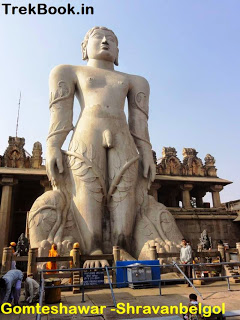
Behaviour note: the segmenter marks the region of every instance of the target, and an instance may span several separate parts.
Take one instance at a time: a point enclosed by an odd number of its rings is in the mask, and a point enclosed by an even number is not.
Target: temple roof
[[[172,181],[177,182],[175,181],[184,182],[192,182],[197,183],[195,182],[204,183],[211,183],[223,185],[227,185],[232,183],[231,181],[223,179],[216,177],[208,177],[190,176],[179,176],[163,175],[157,174],[155,180],[156,181],[160,182],[161,181]]]

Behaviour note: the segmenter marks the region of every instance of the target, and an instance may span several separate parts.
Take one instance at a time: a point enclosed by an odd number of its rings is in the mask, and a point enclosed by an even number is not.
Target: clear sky
[[[235,182],[223,190],[221,198],[223,202],[240,198],[240,175],[239,170],[240,148],[240,107],[240,0],[147,0],[89,0],[69,1],[78,8],[83,4],[93,6],[95,10],[94,15],[39,16],[35,15],[3,15],[3,9],[0,5],[0,38],[1,42],[0,59],[0,100],[1,115],[0,120],[0,155],[6,150],[9,135],[15,135],[18,99],[20,89],[22,93],[22,100],[18,135],[26,139],[26,150],[31,152],[34,141],[42,141],[45,153],[45,141],[48,131],[49,118],[48,101],[48,76],[51,69],[57,64],[86,64],[81,59],[81,42],[87,30],[96,25],[102,25],[114,30],[119,39],[120,56],[118,70],[128,73],[142,75],[148,79],[151,88],[149,128],[153,147],[159,158],[163,146],[171,146],[176,148],[181,160],[183,147],[194,147],[199,153],[199,157],[203,159],[208,152],[215,157],[219,177]],[[68,4],[67,0],[46,1],[46,4],[58,6]],[[14,5],[26,5],[31,1],[13,0]],[[79,107],[76,103],[74,118],[77,119]]]

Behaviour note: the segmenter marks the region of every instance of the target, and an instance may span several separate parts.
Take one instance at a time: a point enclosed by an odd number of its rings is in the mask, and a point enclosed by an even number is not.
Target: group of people
[[[24,273],[20,270],[16,269],[16,263],[13,258],[13,262],[11,266],[11,270],[6,273],[5,275],[0,278],[0,304],[7,303],[5,302],[12,303],[12,301],[14,305],[18,305],[21,292],[22,281],[24,283],[25,295],[25,302],[30,304],[36,302],[39,298],[39,285],[37,281],[33,279],[33,275],[29,274],[28,276],[24,276]],[[49,252],[49,257],[58,257],[59,255],[57,249],[57,245],[53,243]],[[57,269],[57,262],[53,261],[49,261],[46,265],[46,270],[53,270]],[[16,250],[15,252],[16,243],[11,241],[10,246],[13,251],[13,256],[16,256]],[[79,248],[79,243],[75,243],[72,249]],[[73,254],[73,249],[70,253],[71,257]],[[72,268],[72,262],[70,262],[70,268]],[[54,273],[53,271],[48,273]]]
[[[39,297],[39,285],[37,281],[33,279],[33,275],[29,274],[26,278],[21,270],[13,269],[8,271],[5,275],[0,278],[0,303],[2,304],[7,302],[10,303],[14,302],[14,305],[18,305],[21,292],[22,281],[24,281],[25,297],[25,301],[30,304],[37,301]]]
[[[28,276],[24,276],[24,273],[20,270],[16,269],[16,262],[14,258],[17,254],[16,247],[16,243],[11,241],[10,246],[13,251],[13,260],[11,265],[11,269],[5,275],[0,278],[0,303],[2,304],[7,302],[9,303],[13,303],[14,305],[18,305],[21,292],[22,281],[24,283],[25,295],[25,302],[29,303],[29,304],[33,303],[37,301],[39,297],[39,285],[37,281],[33,279],[33,275],[29,274]],[[55,257],[59,256],[57,250],[57,245],[53,244],[49,253],[49,257]],[[50,270],[57,269],[57,262],[48,262],[46,265],[46,269]]]

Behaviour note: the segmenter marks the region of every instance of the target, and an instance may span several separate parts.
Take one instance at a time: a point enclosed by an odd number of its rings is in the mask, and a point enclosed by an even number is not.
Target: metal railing
[[[114,266],[110,267],[108,266],[96,268],[78,268],[66,269],[44,270],[40,270],[40,287],[39,298],[40,312],[42,307],[45,288],[49,289],[49,286],[45,287],[45,280],[44,275],[47,271],[48,273],[53,272],[53,273],[60,272],[79,272],[98,271],[102,270],[106,271],[106,274],[108,279],[108,283],[106,283],[110,288],[113,302],[113,306],[116,308],[117,304],[113,288],[113,286],[118,285],[123,285],[136,284],[136,281],[128,281],[126,278],[126,274],[127,273],[123,272],[123,281],[112,282],[109,271],[117,272],[118,269],[122,269],[122,270],[130,268],[160,268],[160,275],[159,279],[154,279],[150,280],[140,281],[142,285],[142,283],[158,283],[159,292],[159,296],[162,296],[162,283],[173,282],[178,282],[187,281],[190,285],[201,298],[203,301],[204,299],[202,295],[193,284],[194,279],[195,280],[213,281],[218,280],[227,280],[228,291],[231,291],[229,279],[233,278],[239,278],[240,280],[240,275],[222,276],[215,276],[210,278],[202,277],[196,277],[194,271],[194,277],[188,278],[181,269],[180,267],[189,266],[200,269],[206,267],[213,266],[220,267],[227,265],[240,266],[240,262],[229,262],[211,263],[187,264],[178,264],[174,261],[173,264],[161,265],[121,266]],[[183,276],[183,278],[161,279],[161,269],[165,268],[168,267],[176,268]],[[74,284],[60,285],[54,286],[51,288],[74,288],[78,287],[82,289],[82,298],[81,303],[85,302],[84,295],[84,280],[78,284]],[[36,315],[36,320],[41,320],[41,313]],[[61,278],[61,274],[59,274],[59,278]]]

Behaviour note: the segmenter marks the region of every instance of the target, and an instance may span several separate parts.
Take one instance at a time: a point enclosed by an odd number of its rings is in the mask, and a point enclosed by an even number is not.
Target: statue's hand
[[[53,186],[56,186],[57,176],[55,169],[55,166],[57,166],[58,172],[61,173],[63,172],[63,162],[61,149],[57,147],[48,147],[47,151],[46,164],[46,169],[49,180],[51,181]]]
[[[150,177],[151,182],[153,182],[155,180],[156,172],[156,166],[153,159],[152,151],[151,150],[147,152],[143,152],[142,156],[143,170],[143,176],[146,178]]]

